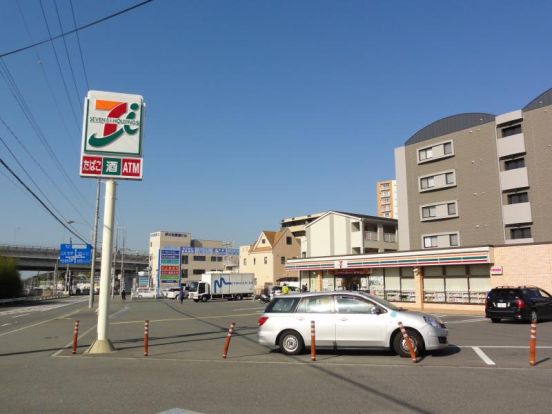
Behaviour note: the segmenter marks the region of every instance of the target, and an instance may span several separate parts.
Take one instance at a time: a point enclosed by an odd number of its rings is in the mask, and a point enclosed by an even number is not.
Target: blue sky
[[[394,177],[393,150],[426,125],[441,118],[463,112],[505,113],[520,108],[552,86],[552,59],[550,51],[551,1],[265,1],[159,0],[79,33],[90,89],[142,94],[147,104],[144,149],[144,181],[119,183],[116,219],[126,230],[126,244],[133,249],[146,250],[149,233],[160,229],[191,232],[194,238],[234,241],[234,246],[253,242],[261,230],[276,230],[282,218],[333,209],[368,214],[375,213],[375,181]],[[1,123],[0,135],[65,219],[75,221],[74,228],[88,238],[93,217],[95,181],[78,177],[82,114],[81,103],[87,90],[75,36],[65,38],[75,78],[73,82],[62,39],[54,41],[68,90],[66,95],[51,43],[3,58],[48,142],[79,192],[63,178],[24,116],[4,79],[0,76],[0,115],[31,151],[65,195],[56,189],[33,160],[29,158]],[[0,242],[52,246],[68,240],[68,233],[10,180],[1,168]],[[38,0],[2,0],[0,54],[49,37]],[[129,0],[72,1],[79,26],[138,3]],[[52,35],[60,34],[54,0],[42,0]],[[73,28],[70,0],[56,0],[65,32]],[[1,143],[0,155],[25,181],[31,183]]]

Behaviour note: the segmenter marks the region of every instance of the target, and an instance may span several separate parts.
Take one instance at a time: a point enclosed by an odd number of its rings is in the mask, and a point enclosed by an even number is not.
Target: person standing
[[[180,286],[179,299],[181,304],[183,303],[184,297],[184,289],[182,285]]]
[[[282,295],[285,295],[289,293],[289,288],[285,282],[282,288]]]

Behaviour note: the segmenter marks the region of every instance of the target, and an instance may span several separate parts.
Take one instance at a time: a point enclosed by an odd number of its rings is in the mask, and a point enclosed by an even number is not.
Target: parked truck
[[[253,296],[255,285],[255,281],[254,274],[250,273],[235,273],[213,272],[207,272],[202,275],[200,281],[191,282],[189,294],[189,298],[197,302],[201,301],[205,302],[211,299],[229,299],[240,300],[244,298]]]

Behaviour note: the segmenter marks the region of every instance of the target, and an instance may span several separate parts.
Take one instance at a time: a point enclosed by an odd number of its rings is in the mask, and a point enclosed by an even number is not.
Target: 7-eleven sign
[[[89,91],[85,103],[80,175],[86,177],[96,177],[132,179],[142,179],[142,147],[144,102],[142,96],[98,91]]]

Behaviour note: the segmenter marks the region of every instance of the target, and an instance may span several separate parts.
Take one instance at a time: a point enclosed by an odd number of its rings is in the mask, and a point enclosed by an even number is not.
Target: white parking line
[[[1,325],[2,327],[11,325],[11,323],[5,323]]]
[[[18,315],[16,316],[11,317],[13,318],[17,318],[27,316],[31,314],[27,313],[25,314]]]
[[[72,346],[73,342],[72,339],[69,343],[52,355],[52,356],[56,357],[57,356],[66,349],[70,348]],[[79,340],[85,336],[95,328],[96,328],[97,324],[94,325],[86,331],[77,337],[77,344]]]
[[[520,345],[522,346],[510,346],[490,345],[469,346],[464,345],[464,346],[457,345],[459,346],[456,347],[463,348],[475,348],[473,347],[481,348],[502,349],[528,349],[529,347],[530,346],[526,346]],[[546,349],[552,349],[552,346],[537,346],[537,348]]]
[[[472,347],[472,348],[477,355],[488,365],[497,365],[478,347]]]
[[[17,332],[34,327],[59,319],[65,318],[77,313],[86,308],[80,308],[63,316],[62,316],[58,318],[53,318],[46,320],[33,324],[26,326],[10,331],[2,333],[0,333],[0,337],[3,336],[13,333]]]

